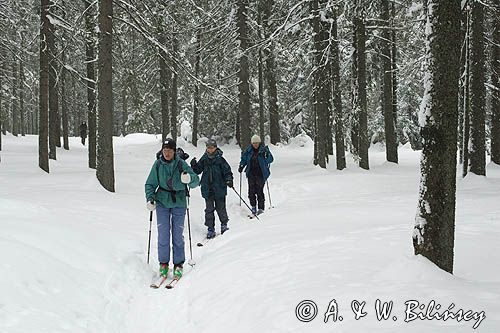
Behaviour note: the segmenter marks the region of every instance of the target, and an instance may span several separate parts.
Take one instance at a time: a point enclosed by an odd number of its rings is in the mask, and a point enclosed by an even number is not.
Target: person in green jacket
[[[221,234],[228,230],[227,224],[229,220],[226,208],[227,187],[233,187],[233,175],[230,166],[223,156],[223,152],[218,148],[215,140],[209,139],[206,143],[206,151],[198,163],[194,157],[190,163],[193,170],[197,175],[202,173],[201,186],[201,191],[206,204],[205,215],[205,225],[208,227],[207,238],[212,238],[216,236],[215,227],[215,218],[214,211],[217,211],[221,225]]]
[[[183,234],[185,217],[187,206],[187,201],[186,197],[188,189],[198,186],[199,182],[199,178],[185,161],[176,155],[176,142],[168,137],[162,145],[161,155],[154,163],[145,184],[145,194],[147,202],[147,209],[151,211],[156,210],[158,234],[158,259],[160,263],[160,274],[166,277],[169,269],[170,253],[170,239],[172,239],[172,246],[174,271],[173,275],[179,278],[182,276],[182,268],[185,261],[184,240]]]

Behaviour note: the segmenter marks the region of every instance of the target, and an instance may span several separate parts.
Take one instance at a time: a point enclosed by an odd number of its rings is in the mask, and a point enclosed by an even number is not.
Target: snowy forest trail
[[[106,192],[96,180],[94,171],[87,168],[87,150],[73,137],[70,151],[60,151],[57,161],[51,161],[51,174],[46,174],[37,167],[37,138],[33,136],[22,138],[5,137],[0,168],[0,219],[2,228],[0,259],[2,270],[0,289],[0,332],[41,332],[255,332],[364,332],[368,331],[399,332],[471,332],[474,322],[416,320],[404,323],[405,301],[414,299],[426,304],[433,299],[446,308],[452,303],[465,310],[485,311],[486,317],[477,331],[494,332],[500,328],[500,257],[499,228],[500,168],[489,166],[487,178],[473,177],[458,180],[455,259],[455,276],[444,273],[424,258],[413,256],[411,234],[416,209],[419,175],[419,153],[401,146],[399,166],[384,162],[386,152],[375,147],[370,151],[372,170],[358,170],[348,156],[348,170],[336,171],[333,164],[326,170],[312,166],[312,145],[271,147],[274,156],[269,183],[273,207],[258,219],[248,220],[246,205],[239,206],[239,198],[229,189],[227,199],[230,231],[200,248],[195,244],[205,236],[203,199],[198,188],[192,191],[190,210],[194,268],[186,264],[184,277],[174,289],[150,289],[149,285],[157,269],[155,222],[153,228],[150,265],[146,264],[149,215],[145,208],[144,183],[159,147],[156,136],[138,134],[115,139],[116,194]],[[295,317],[296,306],[303,300],[313,300],[318,306],[318,315],[312,322],[301,322]],[[398,320],[377,321],[374,311],[375,300],[394,301],[393,313]],[[236,171],[240,153],[238,147],[226,145],[221,147],[234,172],[235,188],[239,190],[239,175]],[[323,317],[332,298],[337,301],[343,321],[324,323]],[[366,301],[366,317],[355,321],[351,308],[351,300]],[[193,157],[200,157],[204,149],[185,146],[185,150]],[[243,175],[242,196],[248,202],[246,180]],[[189,259],[187,223],[185,224],[186,255]]]

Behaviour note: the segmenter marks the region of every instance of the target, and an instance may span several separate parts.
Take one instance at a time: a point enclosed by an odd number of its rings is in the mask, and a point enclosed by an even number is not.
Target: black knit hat
[[[175,140],[171,139],[172,138],[167,138],[163,143],[162,145],[162,149],[167,148],[174,150],[176,150],[176,144]]]

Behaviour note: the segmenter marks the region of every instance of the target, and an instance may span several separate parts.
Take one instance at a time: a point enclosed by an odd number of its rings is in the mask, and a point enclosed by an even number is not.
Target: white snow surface
[[[93,171],[87,167],[87,150],[76,137],[70,139],[71,151],[58,150],[58,160],[50,162],[50,175],[38,168],[38,137],[3,137],[0,167],[0,332],[370,332],[472,332],[475,321],[416,320],[405,323],[405,301],[416,300],[426,305],[433,299],[444,310],[454,304],[453,310],[483,312],[486,316],[476,332],[500,332],[500,167],[489,165],[486,177],[458,178],[454,276],[444,272],[422,256],[414,256],[411,238],[418,197],[419,153],[403,147],[399,149],[400,165],[384,162],[385,152],[370,151],[370,172],[357,168],[349,155],[347,170],[337,171],[333,163],[326,171],[312,165],[312,145],[270,146],[275,158],[269,183],[273,208],[266,210],[260,221],[247,219],[247,211],[233,191],[229,190],[227,200],[230,230],[199,249],[195,244],[205,237],[204,204],[199,188],[192,191],[190,213],[194,266],[185,265],[185,275],[174,289],[150,289],[149,285],[157,272],[156,231],[153,223],[151,261],[146,265],[149,219],[144,196],[144,183],[161,143],[161,136],[135,134],[114,139],[116,193],[109,193],[100,186]],[[308,323],[296,319],[296,307],[303,300],[315,301],[318,309],[317,317]],[[240,151],[236,145],[224,145],[224,154],[235,174],[235,189],[239,188],[238,166]],[[389,320],[377,320],[374,307],[377,299],[395,302]],[[342,320],[323,322],[328,305],[335,299]],[[355,320],[351,305],[352,300],[366,302],[364,319]],[[191,156],[201,157],[204,146],[196,148],[185,142],[184,147]],[[186,255],[189,260],[189,238],[186,218]],[[244,177],[243,194],[248,190]]]

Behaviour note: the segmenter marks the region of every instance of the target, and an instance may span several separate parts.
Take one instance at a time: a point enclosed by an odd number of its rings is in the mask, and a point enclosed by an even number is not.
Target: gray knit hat
[[[206,142],[206,147],[217,147],[217,144],[215,140],[213,139],[208,139]]]

